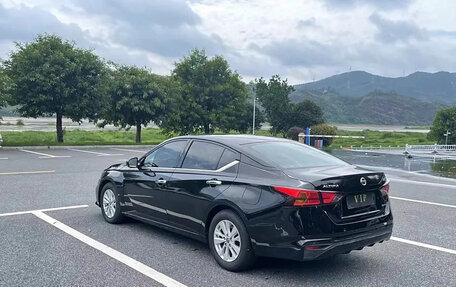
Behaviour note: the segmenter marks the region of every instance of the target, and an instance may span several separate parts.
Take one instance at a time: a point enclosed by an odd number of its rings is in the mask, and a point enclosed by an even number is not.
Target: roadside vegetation
[[[123,66],[99,58],[93,51],[78,48],[75,42],[62,39],[55,35],[44,34],[36,37],[34,41],[27,43],[17,43],[7,59],[0,64],[0,108],[6,105],[16,106],[20,117],[56,117],[56,143],[60,144],[64,143],[63,116],[79,123],[83,119],[89,119],[101,127],[110,124],[123,128],[136,130],[134,138],[136,143],[142,143],[142,129],[152,122],[159,126],[166,134],[213,133],[218,129],[226,133],[233,131],[243,133],[252,128],[253,105],[248,99],[249,89],[238,73],[230,68],[229,63],[221,56],[208,57],[204,50],[196,49],[176,63],[174,68],[169,76],[155,75],[148,69],[131,66]],[[256,109],[256,127],[259,127],[264,118],[260,109]],[[290,87],[285,81],[285,95],[288,97]]]
[[[12,131],[1,132],[4,142],[3,146],[44,146],[67,145],[126,145],[135,144],[135,131],[116,130],[92,131],[73,130],[71,131],[64,131],[65,143],[57,144],[55,132],[36,131],[32,131],[10,132]],[[154,129],[144,129],[142,135],[142,144],[149,145],[154,145],[159,143],[168,138],[169,137],[165,135],[158,129]]]
[[[64,131],[65,139],[65,143],[60,144],[56,144],[56,135],[52,132],[37,131],[7,132],[1,132],[4,142],[4,146],[42,146],[65,145],[130,145],[135,144],[135,130],[108,130],[94,131],[73,130],[69,131]],[[361,147],[390,147],[403,147],[407,144],[434,144],[434,141],[427,139],[426,134],[410,132],[383,132],[367,130],[358,132],[337,130],[336,135],[365,136],[365,139],[343,139],[337,138],[332,141],[331,145],[324,145],[325,148],[333,149],[344,148],[352,146]],[[142,129],[142,139],[141,144],[148,145],[155,145],[175,135],[172,134],[166,134],[161,129],[153,128]],[[271,132],[267,130],[256,130],[254,134],[265,136],[273,136]],[[216,130],[213,134],[226,134],[221,130]],[[239,134],[239,132],[231,131],[230,134]]]
[[[352,138],[335,138],[332,143],[331,148],[350,147],[350,146],[361,147],[359,146],[368,147],[405,147],[406,144],[425,145],[432,144],[436,141],[428,139],[426,133],[410,132],[385,132],[368,130],[360,131],[348,131],[338,130],[336,135],[351,136],[364,136],[364,139]]]
[[[456,106],[444,109],[438,111],[435,117],[433,124],[428,135],[428,139],[436,141],[440,144],[456,144]]]

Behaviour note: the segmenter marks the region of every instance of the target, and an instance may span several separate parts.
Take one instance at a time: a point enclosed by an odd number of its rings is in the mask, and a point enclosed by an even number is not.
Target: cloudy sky
[[[53,33],[77,42],[78,46],[92,49],[103,58],[127,65],[146,66],[156,73],[169,74],[173,64],[195,48],[204,48],[209,55],[222,55],[228,60],[232,68],[238,71],[246,81],[259,77],[269,77],[274,74],[280,74],[294,84],[312,81],[351,70],[362,70],[381,75],[399,77],[418,70],[431,72],[456,70],[456,1],[430,0],[381,0],[375,1],[349,0],[125,0],[0,0],[0,58],[5,58],[14,47],[13,41],[22,42],[32,41],[37,33]]]

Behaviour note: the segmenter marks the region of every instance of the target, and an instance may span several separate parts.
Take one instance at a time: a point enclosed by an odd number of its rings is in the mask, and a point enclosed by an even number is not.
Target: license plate
[[[375,194],[371,192],[369,193],[363,193],[351,195],[346,195],[347,208],[350,209],[358,208],[373,205],[375,204]]]

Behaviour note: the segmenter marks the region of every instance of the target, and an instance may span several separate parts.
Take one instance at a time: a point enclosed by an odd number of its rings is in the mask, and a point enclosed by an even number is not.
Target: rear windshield
[[[347,163],[335,157],[323,152],[299,143],[285,142],[264,142],[262,143],[249,144],[245,146],[252,154],[272,166],[278,167],[282,169],[303,168],[337,165],[347,165]]]

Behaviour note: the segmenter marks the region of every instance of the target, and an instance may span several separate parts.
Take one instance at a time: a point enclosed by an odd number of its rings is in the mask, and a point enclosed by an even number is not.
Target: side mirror
[[[127,166],[130,167],[137,167],[138,165],[138,159],[139,158],[135,157],[130,159],[127,161]]]

